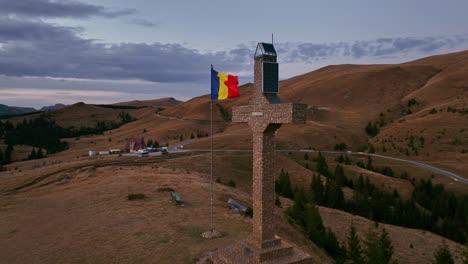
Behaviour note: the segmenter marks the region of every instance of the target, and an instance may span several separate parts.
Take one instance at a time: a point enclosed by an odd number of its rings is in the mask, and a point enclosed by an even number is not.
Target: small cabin
[[[140,149],[144,149],[146,147],[145,145],[144,138],[131,138],[127,140],[127,141],[125,149],[129,152],[133,153],[137,153]]]

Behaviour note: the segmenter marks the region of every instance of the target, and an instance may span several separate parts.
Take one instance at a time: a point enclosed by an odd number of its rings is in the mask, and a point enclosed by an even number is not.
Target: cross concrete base
[[[242,263],[251,264],[255,263],[270,264],[312,264],[313,262],[311,256],[279,238],[277,238],[270,241],[265,241],[260,245],[249,239],[244,240],[217,250],[211,255],[207,262],[217,264],[227,264]]]

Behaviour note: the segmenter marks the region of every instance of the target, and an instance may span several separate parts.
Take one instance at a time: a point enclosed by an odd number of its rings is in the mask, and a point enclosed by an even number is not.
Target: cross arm
[[[232,122],[261,122],[275,124],[283,124],[287,123],[298,124],[302,124],[306,122],[307,107],[305,104],[289,103],[285,103],[281,104],[250,105],[246,106],[234,107],[232,111]]]

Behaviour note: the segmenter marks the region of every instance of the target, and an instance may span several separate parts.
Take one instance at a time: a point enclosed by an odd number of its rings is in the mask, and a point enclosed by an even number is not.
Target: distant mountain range
[[[39,109],[24,107],[9,106],[0,104],[0,116],[14,116],[26,114],[34,112],[42,112],[55,111],[60,110],[69,106],[69,105],[60,104],[56,104],[51,106],[45,106]],[[177,100],[173,98],[159,98],[161,99],[145,100],[138,100],[126,102],[116,103],[111,105],[120,106],[133,106],[165,108],[177,105],[183,102]]]
[[[36,109],[32,108],[19,107],[3,105],[4,104],[0,104],[0,116],[9,115],[18,115],[37,111]]]
[[[50,111],[59,110],[64,108],[68,106],[67,105],[61,104],[56,104],[52,106],[46,106],[42,107],[39,111]]]
[[[66,107],[66,105],[62,104],[56,104],[52,106],[45,106],[38,110],[34,108],[24,107],[9,106],[1,104],[0,105],[0,116],[13,115],[18,115],[25,114],[33,112],[42,111],[42,112],[46,111],[50,111],[62,109]]]

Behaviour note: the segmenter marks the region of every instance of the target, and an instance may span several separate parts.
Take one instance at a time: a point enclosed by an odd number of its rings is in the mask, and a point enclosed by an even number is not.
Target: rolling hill
[[[279,97],[286,102],[298,102],[307,104],[310,110],[307,125],[284,125],[277,133],[277,140],[279,148],[313,148],[325,150],[333,149],[336,144],[345,143],[347,147],[355,151],[366,150],[371,143],[377,152],[399,157],[409,157],[442,167],[467,177],[468,150],[468,51],[458,53],[436,56],[401,64],[391,65],[342,65],[330,66],[280,82]],[[209,120],[209,95],[204,95],[161,112],[161,115],[186,119]],[[251,137],[247,125],[234,125],[215,138],[215,146],[225,148],[250,148]],[[248,84],[240,87],[241,97],[215,103],[215,121],[229,120],[231,108],[235,106],[244,105],[250,100],[252,85]],[[365,129],[369,122],[380,130],[377,135],[367,135]],[[201,141],[189,146],[195,148],[208,146],[208,141]]]
[[[113,105],[128,106],[138,106],[136,107],[145,106],[159,108],[165,108],[177,105],[183,102],[178,100],[177,100],[171,97],[169,98],[163,98],[151,100],[137,100],[125,102],[122,102],[113,104]]]

